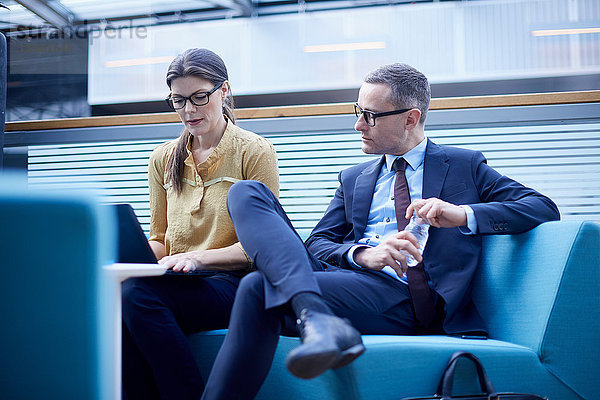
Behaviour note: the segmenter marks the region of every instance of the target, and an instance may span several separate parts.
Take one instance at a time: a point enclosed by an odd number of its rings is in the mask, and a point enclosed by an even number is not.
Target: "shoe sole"
[[[365,352],[366,347],[361,343],[348,348],[340,353],[336,352],[338,351],[315,354],[309,356],[286,360],[286,365],[289,371],[294,375],[302,379],[312,379],[322,374],[328,369],[339,369],[348,365]]]
[[[330,368],[335,369],[343,368],[348,365],[365,352],[366,348],[362,343],[353,346],[341,352],[341,358]]]
[[[295,376],[302,379],[311,379],[320,375],[335,364],[337,364],[340,357],[340,351],[332,351],[318,354],[313,354],[309,356],[293,358],[289,358],[286,361],[286,368]]]

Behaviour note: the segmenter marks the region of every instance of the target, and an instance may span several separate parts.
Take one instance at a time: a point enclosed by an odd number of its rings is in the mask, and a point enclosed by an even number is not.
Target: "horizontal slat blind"
[[[374,158],[364,154],[360,149],[360,136],[355,132],[345,129],[314,132],[275,133],[271,132],[265,136],[273,143],[278,153],[281,188],[280,197],[281,202],[289,217],[301,237],[306,238],[312,229],[323,214],[335,192],[338,185],[337,176],[341,170],[350,166]]]
[[[150,215],[148,201],[147,163],[152,150],[164,140],[153,141],[131,141],[123,142],[30,146],[28,153],[28,179],[30,187],[54,189],[73,189],[92,190],[101,196],[105,203],[131,203],[146,233],[148,232]]]
[[[428,131],[429,137],[440,144],[454,145],[482,151],[488,160],[488,163],[501,173],[508,176],[549,196],[558,204],[563,220],[591,220],[600,221],[600,123],[585,124],[525,126],[527,127],[495,127],[471,129]]]
[[[600,221],[600,123],[581,123],[579,124],[515,126],[507,127],[455,128],[428,130],[427,135],[438,144],[455,145],[481,151],[488,159],[489,164],[501,172],[550,196],[559,206],[563,219],[583,219]],[[36,146],[29,146],[29,181],[31,186],[59,189],[92,189],[101,194],[106,202],[126,202],[132,204],[146,231],[149,223],[147,176],[147,162],[152,149],[164,140]],[[278,153],[281,184],[281,202],[301,236],[305,238],[324,212],[337,187],[337,173],[344,168],[374,158],[360,151],[360,136],[352,128],[321,130],[316,120],[313,125],[298,131],[289,126],[279,132],[271,130],[265,135],[274,145]]]

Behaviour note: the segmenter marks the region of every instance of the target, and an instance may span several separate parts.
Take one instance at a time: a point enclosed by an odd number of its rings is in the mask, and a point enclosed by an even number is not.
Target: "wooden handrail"
[[[502,95],[440,98],[431,99],[430,110],[440,110],[474,108],[523,106],[586,103],[600,102],[600,90],[587,91]],[[181,122],[174,112],[128,115],[92,117],[46,120],[7,122],[4,131],[26,131],[94,127],[172,123]],[[308,116],[353,114],[353,103],[336,103],[334,104],[325,104],[237,109],[235,112],[238,119],[247,119]]]

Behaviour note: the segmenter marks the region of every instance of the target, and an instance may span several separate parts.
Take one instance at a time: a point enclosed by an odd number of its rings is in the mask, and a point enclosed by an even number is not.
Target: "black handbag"
[[[532,394],[508,393],[497,393],[487,375],[480,360],[474,355],[465,351],[458,351],[452,355],[443,374],[435,394],[429,397],[418,397],[404,398],[403,400],[501,400],[546,400],[548,399]],[[470,395],[452,395],[452,390],[455,370],[457,362],[462,358],[470,359],[475,364],[482,393]]]

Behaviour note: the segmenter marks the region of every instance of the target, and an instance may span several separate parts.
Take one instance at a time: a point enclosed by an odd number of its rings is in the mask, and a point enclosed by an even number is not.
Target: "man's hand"
[[[355,250],[354,257],[355,262],[362,267],[374,270],[380,270],[386,266],[389,266],[394,269],[399,277],[402,277],[408,268],[406,259],[406,255],[402,253],[402,249],[414,257],[417,261],[422,262],[422,257],[417,249],[419,245],[417,239],[409,232],[402,231],[394,234],[388,237],[378,245],[374,247],[362,247]]]
[[[166,256],[159,260],[158,263],[176,272],[184,271],[185,273],[195,271],[196,269],[200,269],[205,266],[204,262],[202,261],[203,257],[203,251],[190,251],[190,252],[175,254],[170,256]]]
[[[426,220],[430,225],[438,228],[443,227],[454,227],[465,226],[467,223],[467,218],[466,211],[461,207],[441,200],[436,198],[427,198],[429,199],[415,200],[408,206],[405,217],[410,218],[414,211],[420,217]]]

